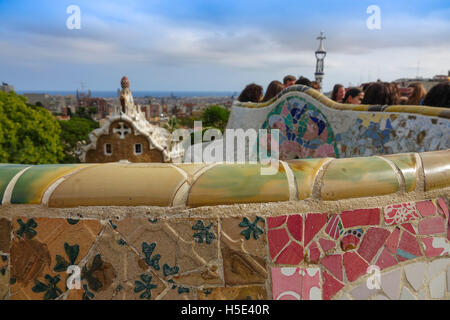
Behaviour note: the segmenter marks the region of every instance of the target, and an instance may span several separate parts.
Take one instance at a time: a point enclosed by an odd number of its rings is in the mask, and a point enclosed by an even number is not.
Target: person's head
[[[413,83],[408,86],[409,91],[408,94],[408,99],[406,104],[411,105],[419,105],[422,100],[425,96],[426,95],[426,91],[424,87],[421,83]]]
[[[296,81],[296,77],[291,75],[288,75],[284,77],[283,82],[284,88],[294,85]]]
[[[388,99],[387,104],[390,105],[395,105],[399,104],[400,96],[400,92],[397,84],[393,82],[389,83],[385,83],[385,84],[388,88]]]
[[[344,86],[340,84],[336,84],[333,88],[333,90],[331,98],[334,101],[338,102],[342,102],[344,101],[345,93],[345,88]]]
[[[321,89],[320,85],[317,81],[313,81],[312,83],[311,81],[311,87],[314,89],[319,91]]]
[[[296,84],[305,85],[311,87],[311,81],[307,78],[302,76],[294,83]]]
[[[450,82],[444,82],[438,84],[431,88],[429,92],[426,95],[424,99],[423,104],[425,106],[432,106],[439,107],[450,108]]]
[[[266,93],[263,99],[262,98],[262,102],[265,102],[273,98],[274,97],[286,87],[280,82],[276,80],[273,80],[268,86],[266,90]]]
[[[364,93],[364,97],[361,104],[378,105],[387,105],[391,104],[390,90],[388,84],[380,82],[374,82],[367,87]]]
[[[256,103],[260,102],[263,94],[263,87],[254,83],[250,83],[252,84],[247,85],[243,91],[241,93],[238,99],[241,102],[256,102]]]
[[[347,89],[343,102],[349,104],[361,104],[361,102],[364,96],[364,92],[358,88],[352,88],[348,90]]]

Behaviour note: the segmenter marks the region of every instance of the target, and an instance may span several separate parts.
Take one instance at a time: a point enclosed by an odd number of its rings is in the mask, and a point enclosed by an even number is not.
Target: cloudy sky
[[[301,75],[313,79],[315,64],[314,52],[318,46],[317,35],[324,30],[326,50],[324,88],[327,92],[335,83],[356,84],[379,78],[388,81],[403,77],[431,77],[437,74],[446,74],[450,68],[450,0],[308,0],[148,0],[144,1],[132,0],[121,1],[103,0],[70,1],[62,0],[0,0],[0,80],[14,85],[16,90],[74,90],[81,87],[81,81],[93,90],[114,90],[118,88],[120,79],[124,74],[130,78],[132,90],[199,91],[240,91],[248,83],[255,82],[266,87],[271,80],[280,79],[286,74]],[[66,13],[68,5],[78,5],[81,10],[81,30],[69,30],[65,24],[70,15]],[[371,4],[380,7],[381,30],[369,30],[365,24],[370,15],[366,10]]]

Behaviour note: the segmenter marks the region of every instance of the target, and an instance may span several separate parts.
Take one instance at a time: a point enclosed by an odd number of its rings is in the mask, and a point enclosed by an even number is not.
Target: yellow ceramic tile
[[[416,159],[413,153],[403,154],[384,155],[383,157],[393,162],[399,168],[403,175],[405,179],[406,187],[406,191],[409,192],[414,191],[416,187],[417,178]]]
[[[321,167],[329,158],[324,158],[320,159],[312,159],[292,160],[287,162],[289,166],[292,170],[296,179],[297,188],[298,192],[298,199],[301,200],[305,199],[311,196],[313,185],[316,175],[318,171]]]
[[[444,188],[450,186],[450,150],[444,150],[442,151],[438,151],[421,153],[419,154],[422,159],[425,175],[425,191],[436,189]]]
[[[323,200],[335,200],[349,198],[365,197],[390,194],[398,191],[399,187],[398,180],[392,167],[385,160],[375,157],[367,157],[363,158],[353,158],[333,160],[326,170],[321,193]]]
[[[61,164],[57,165],[41,165],[33,166],[21,175],[14,187],[11,198],[11,204],[40,204],[44,192],[58,179],[63,176],[81,168],[89,166],[84,164],[72,164],[66,165]]]
[[[210,169],[201,175],[196,181],[191,188],[188,200],[188,205],[193,207],[196,206],[221,205],[237,203],[272,202],[289,200],[289,191],[287,178],[282,165],[280,163],[277,174],[271,175],[262,175],[260,170],[262,166],[259,164],[221,164]]]
[[[165,206],[169,206],[173,196],[178,187],[184,180],[183,175],[174,168],[166,164],[129,164],[113,163],[111,164],[106,164],[86,169],[77,173],[66,180],[57,187],[51,196],[49,202],[49,207],[101,206],[137,206],[142,205]]]
[[[189,175],[193,176],[199,171],[204,168],[208,166],[210,164],[192,163],[188,164],[188,163],[186,164],[175,164],[175,166],[176,166],[184,171]]]

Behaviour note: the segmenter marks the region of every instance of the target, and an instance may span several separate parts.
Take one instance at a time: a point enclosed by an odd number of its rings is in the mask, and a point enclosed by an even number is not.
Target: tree
[[[78,117],[74,117],[67,121],[60,120],[59,122],[61,129],[61,141],[64,146],[64,150],[65,156],[63,160],[64,163],[71,163],[78,162],[78,160],[73,154],[76,147],[78,141],[88,141],[88,136],[90,132],[99,127],[98,123],[92,120]]]
[[[203,127],[213,127],[218,129],[223,132],[225,130],[228,120],[230,113],[230,111],[224,107],[220,105],[211,105],[204,109],[202,115]]]
[[[61,129],[57,122],[49,111],[41,107],[31,106],[27,105],[27,100],[24,96],[18,95],[14,92],[5,93],[0,91],[0,162],[7,163],[38,164],[43,164],[58,163],[64,158],[63,149],[60,139]]]

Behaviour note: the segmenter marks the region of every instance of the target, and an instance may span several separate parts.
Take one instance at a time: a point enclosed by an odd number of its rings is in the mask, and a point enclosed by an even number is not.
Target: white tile
[[[407,287],[403,287],[400,297],[400,300],[416,300],[414,296],[413,296],[411,292]]]
[[[427,264],[424,262],[419,262],[411,264],[410,264],[404,267],[406,277],[408,281],[414,289],[416,292],[422,286],[424,278],[426,268]]]
[[[369,289],[366,282],[363,282],[362,284],[355,288],[350,291],[350,293],[353,297],[354,299],[359,300],[367,300],[367,298],[378,291],[377,289]]]
[[[418,292],[417,296],[419,300],[427,300],[426,293],[426,289],[424,288]]]
[[[396,300],[398,299],[400,283],[401,273],[401,268],[399,268],[387,273],[382,275],[381,278],[381,286],[385,294],[392,300]]]
[[[437,275],[446,269],[450,264],[450,258],[445,258],[447,259],[437,259],[428,264],[428,280],[431,280]]]
[[[445,287],[445,273],[441,273],[438,277],[431,281],[430,286],[429,284],[431,298],[438,299],[440,299],[444,297],[445,291],[444,293]]]

